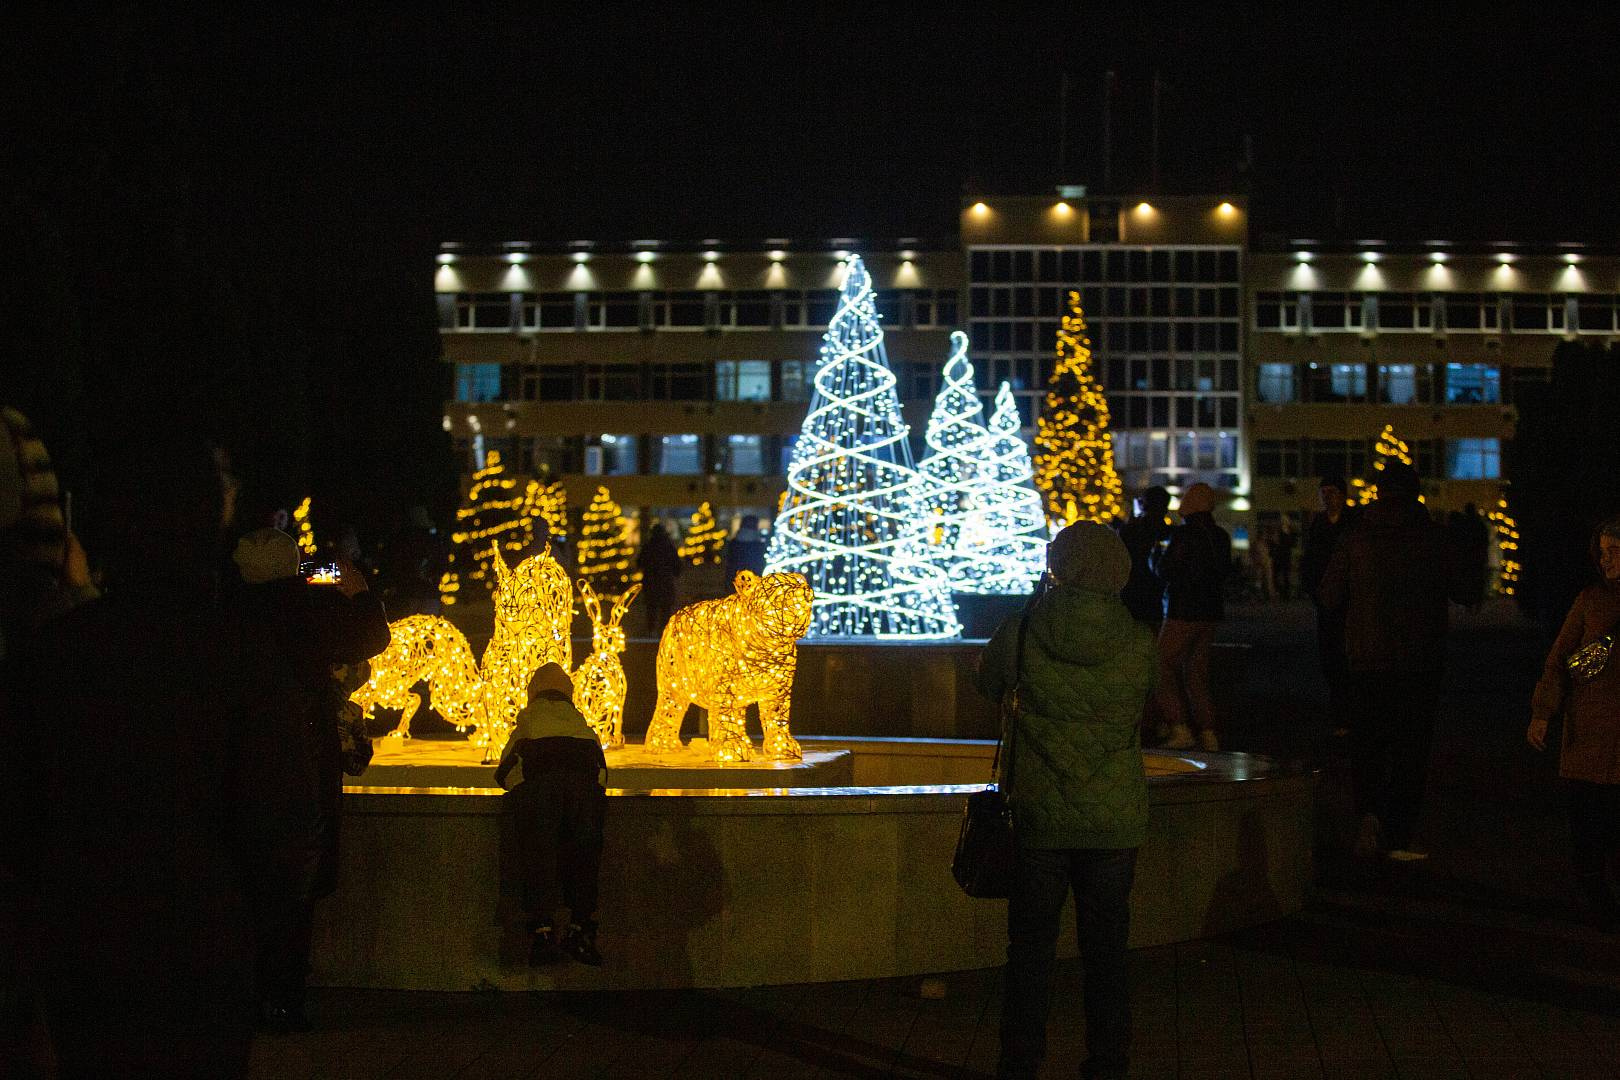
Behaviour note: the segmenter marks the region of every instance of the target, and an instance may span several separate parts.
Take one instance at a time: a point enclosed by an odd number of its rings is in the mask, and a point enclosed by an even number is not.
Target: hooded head
[[[1089,522],[1078,522],[1064,528],[1049,544],[1047,559],[1049,568],[1060,584],[1102,593],[1117,594],[1124,586],[1130,574],[1130,556],[1124,544],[1112,530],[1100,524]]]
[[[573,684],[570,677],[563,667],[554,662],[543,665],[534,672],[529,681],[528,694],[531,699],[545,692],[555,692],[571,700],[573,693]]]
[[[240,538],[232,555],[244,583],[252,585],[293,577],[298,573],[299,552],[296,540],[287,533],[271,528],[260,528]]]
[[[1398,461],[1392,461],[1387,463],[1377,481],[1379,501],[1416,502],[1421,486],[1418,474],[1414,467]]]
[[[1196,513],[1212,513],[1215,508],[1216,496],[1213,488],[1205,483],[1195,483],[1185,490],[1181,498],[1178,511],[1183,518]]]
[[[1157,521],[1163,519],[1168,509],[1170,501],[1169,492],[1162,486],[1154,485],[1145,489],[1138,498],[1142,517]]]

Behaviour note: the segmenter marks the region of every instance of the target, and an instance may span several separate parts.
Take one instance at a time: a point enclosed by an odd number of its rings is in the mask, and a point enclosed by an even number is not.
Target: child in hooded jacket
[[[496,771],[496,779],[504,788],[517,769],[519,778],[508,797],[513,804],[524,908],[532,938],[529,960],[531,966],[552,964],[570,958],[595,967],[604,962],[596,947],[598,878],[603,843],[606,763],[598,738],[572,702],[573,685],[564,668],[552,662],[539,668],[530,679],[528,704],[520,711]],[[554,928],[559,896],[569,910],[569,922],[560,942]]]

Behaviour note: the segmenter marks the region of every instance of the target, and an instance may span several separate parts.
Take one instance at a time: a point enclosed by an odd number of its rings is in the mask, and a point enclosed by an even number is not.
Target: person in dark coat
[[[655,637],[660,635],[673,612],[676,598],[676,581],[682,570],[682,561],[675,545],[662,523],[656,521],[649,528],[638,558],[638,566],[642,574],[642,600],[646,614],[649,633]]]
[[[1419,499],[1420,481],[1412,466],[1392,461],[1378,481],[1378,499],[1337,544],[1318,589],[1320,604],[1343,615],[1345,651],[1351,686],[1351,752],[1355,808],[1360,820],[1354,849],[1365,858],[1383,851],[1393,860],[1408,861],[1427,857],[1411,845],[1423,795],[1440,691],[1450,601],[1463,602],[1475,588],[1444,527],[1433,522]]]
[[[1191,485],[1182,496],[1179,511],[1184,523],[1175,529],[1159,565],[1166,584],[1166,618],[1158,639],[1159,672],[1156,704],[1171,728],[1167,747],[1181,749],[1193,747],[1195,727],[1198,746],[1209,753],[1219,750],[1209,679],[1209,660],[1216,627],[1224,616],[1224,589],[1231,567],[1231,537],[1214,521],[1215,492],[1207,483]]]
[[[438,614],[441,608],[440,582],[448,567],[448,550],[425,507],[413,505],[409,512],[406,525],[392,536],[384,546],[381,559],[382,588],[393,616],[398,619],[411,614]]]
[[[1143,491],[1137,500],[1137,514],[1120,526],[1119,535],[1131,559],[1129,578],[1121,592],[1121,598],[1132,618],[1157,635],[1164,618],[1163,600],[1164,584],[1155,567],[1162,546],[1169,540],[1172,530],[1166,519],[1170,500],[1169,492],[1161,486],[1152,486]]]
[[[1064,900],[1073,891],[1083,973],[1088,1077],[1125,1077],[1132,1028],[1127,978],[1130,897],[1137,854],[1148,827],[1148,799],[1138,722],[1154,676],[1156,660],[1152,635],[1130,616],[1118,597],[1132,565],[1124,545],[1106,525],[1079,522],[1063,529],[1048,547],[1048,565],[1055,584],[997,629],[980,660],[975,684],[994,701],[1016,685],[1019,704],[1003,782],[1010,793],[1017,845],[1015,880],[1008,910],[1008,958],[1001,1015],[999,1077],[1034,1078],[1045,1055],[1054,951]]]
[[[1536,750],[1545,750],[1551,717],[1563,713],[1559,768],[1571,836],[1571,861],[1579,890],[1595,926],[1609,933],[1620,932],[1620,905],[1613,876],[1620,872],[1620,658],[1611,657],[1591,678],[1572,678],[1566,662],[1579,650],[1620,631],[1620,515],[1602,522],[1593,537],[1593,554],[1602,578],[1578,594],[1548,655],[1534,693],[1527,740]]]
[[[725,579],[729,582],[734,580],[738,572],[748,570],[759,576],[764,576],[768,542],[759,527],[759,517],[750,514],[742,517],[738,531],[727,543],[724,560]]]
[[[1321,603],[1319,589],[1334,550],[1342,537],[1360,520],[1360,508],[1347,505],[1348,486],[1342,476],[1330,475],[1321,478],[1319,486],[1320,511],[1312,516],[1306,532],[1300,566],[1300,588],[1312,602],[1316,612],[1318,657],[1327,687],[1329,710],[1335,733],[1347,733],[1349,672],[1344,647],[1344,610],[1328,608]]]
[[[265,680],[283,684],[281,700],[302,734],[301,744],[288,750],[306,754],[318,785],[319,811],[314,838],[317,859],[309,886],[296,902],[259,913],[258,984],[262,1021],[271,1030],[306,1030],[305,1002],[315,902],[336,890],[343,773],[360,771],[369,763],[370,743],[351,720],[346,731],[343,695],[332,669],[357,668],[386,648],[391,634],[381,604],[368,587],[362,571],[339,556],[340,577],[335,584],[312,585],[300,574],[297,542],[287,533],[263,528],[241,538],[233,556],[245,584],[238,599],[243,617],[273,638],[275,646],[260,655]]]
[[[246,1074],[253,1022],[253,940],[249,913],[258,905],[296,898],[308,880],[316,805],[313,777],[293,729],[256,660],[270,641],[218,602],[213,576],[224,514],[219,470],[208,446],[143,430],[142,441],[104,454],[121,468],[99,488],[92,543],[104,557],[106,595],[34,630],[7,671],[0,737],[28,752],[0,755],[0,857],[25,898],[22,937],[25,975],[41,997],[61,1077],[238,1077]]]

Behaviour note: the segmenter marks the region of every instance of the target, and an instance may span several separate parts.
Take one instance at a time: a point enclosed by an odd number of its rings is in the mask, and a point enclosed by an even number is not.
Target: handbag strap
[[[1011,747],[1016,721],[1016,702],[1022,676],[1026,633],[1031,613],[1041,594],[1039,588],[1026,604],[1021,615],[1016,635],[1015,662],[1012,683],[1004,694],[1003,703],[1009,695],[1013,702],[1013,709],[1003,707],[1002,725],[992,763],[992,777],[998,780],[998,789],[1006,796],[1010,789],[1010,771],[1006,783],[1000,783],[1000,766],[1004,744],[1007,748],[1008,760],[1011,761]]]

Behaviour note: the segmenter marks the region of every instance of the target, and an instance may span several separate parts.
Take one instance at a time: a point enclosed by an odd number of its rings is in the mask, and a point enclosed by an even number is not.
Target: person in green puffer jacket
[[[998,628],[980,659],[977,684],[983,694],[997,700],[1016,684],[1019,706],[1003,778],[1012,809],[1018,846],[1017,874],[1008,912],[1009,935],[998,1077],[1034,1077],[1044,1056],[1058,918],[1070,887],[1075,891],[1084,979],[1088,1077],[1125,1077],[1131,1031],[1126,970],[1130,896],[1137,851],[1146,833],[1148,801],[1139,730],[1142,707],[1153,686],[1157,660],[1152,634],[1133,620],[1118,596],[1131,571],[1129,553],[1116,535],[1104,525],[1077,522],[1061,531],[1048,547],[1049,588]]]

